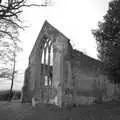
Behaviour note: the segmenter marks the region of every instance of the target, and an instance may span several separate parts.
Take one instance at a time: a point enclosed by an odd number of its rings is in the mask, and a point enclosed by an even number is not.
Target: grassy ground
[[[70,110],[71,109],[62,109],[62,110],[57,107],[53,105],[38,104],[37,106],[33,108],[31,105],[32,104],[22,104],[18,101],[6,102],[2,101],[4,102],[0,102],[0,120],[120,120],[120,103],[111,102],[107,103],[103,103],[98,105],[84,106],[75,107]]]

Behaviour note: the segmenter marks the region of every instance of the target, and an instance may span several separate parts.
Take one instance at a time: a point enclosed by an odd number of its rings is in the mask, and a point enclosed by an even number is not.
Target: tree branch
[[[7,35],[12,39],[14,38],[11,34],[11,33],[6,31],[0,30],[0,33],[3,33]]]

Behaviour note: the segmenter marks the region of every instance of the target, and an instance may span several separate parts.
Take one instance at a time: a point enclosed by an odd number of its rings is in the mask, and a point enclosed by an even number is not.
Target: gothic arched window
[[[53,49],[52,42],[50,38],[47,38],[46,41],[43,46],[42,55],[41,65],[42,71],[42,76],[44,77],[42,77],[44,81],[44,85],[47,86],[51,86],[52,84],[52,78],[53,74],[52,76],[53,72]]]

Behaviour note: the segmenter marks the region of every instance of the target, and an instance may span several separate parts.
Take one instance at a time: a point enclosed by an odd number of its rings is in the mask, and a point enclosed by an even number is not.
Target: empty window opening
[[[53,50],[52,41],[49,39],[48,38],[44,44],[43,51],[42,49],[43,53],[42,51],[41,65],[41,75],[44,77],[42,77],[44,82],[44,86],[51,86],[52,84],[52,78],[53,74],[52,76],[53,72]]]

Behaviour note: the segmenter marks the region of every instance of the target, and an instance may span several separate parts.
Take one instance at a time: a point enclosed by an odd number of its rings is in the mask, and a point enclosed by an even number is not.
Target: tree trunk
[[[11,84],[10,90],[9,93],[8,101],[11,101],[13,96],[13,85],[14,81],[15,69],[15,63],[16,65],[15,56],[15,52],[14,54],[13,67],[12,73]]]

